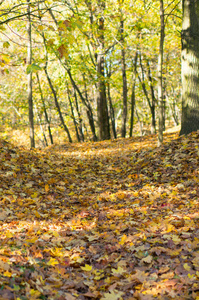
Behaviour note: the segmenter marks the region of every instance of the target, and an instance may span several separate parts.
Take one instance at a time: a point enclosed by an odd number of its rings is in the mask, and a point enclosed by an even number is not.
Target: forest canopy
[[[167,126],[175,126],[180,124],[181,114],[181,33],[182,10],[180,1],[133,1],[114,0],[100,1],[81,0],[59,1],[42,1],[0,1],[0,24],[1,42],[0,65],[1,76],[0,91],[0,116],[5,136],[8,128],[27,129],[29,123],[32,134],[32,146],[36,145],[45,146],[51,144],[61,135],[67,141],[99,140],[150,133],[155,133],[160,125],[163,132]],[[158,127],[158,122],[160,111],[162,118]],[[161,14],[161,2],[164,6]],[[162,54],[162,61],[158,60]]]

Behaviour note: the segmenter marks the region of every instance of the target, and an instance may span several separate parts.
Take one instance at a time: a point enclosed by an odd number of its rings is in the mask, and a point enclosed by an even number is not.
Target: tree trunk
[[[54,98],[56,108],[60,118],[61,124],[63,127],[68,137],[69,142],[72,143],[72,139],[68,128],[66,124],[65,123],[61,110],[58,100],[56,91],[55,90],[50,77],[49,76],[47,69],[47,63],[44,69],[46,76],[47,79],[52,93]]]
[[[183,9],[182,38],[182,113],[181,128],[180,135],[184,134],[188,134],[199,129],[199,1],[184,0],[182,1]]]
[[[68,85],[67,86],[67,93],[70,106],[72,116],[73,122],[75,129],[77,140],[79,142],[81,141],[78,130],[78,123],[75,117],[73,105],[70,95],[70,91]]]
[[[136,50],[134,61],[133,68],[133,72],[132,85],[131,102],[131,108],[130,125],[130,129],[129,136],[132,137],[133,131],[134,118],[135,102],[135,91],[136,81],[137,69],[137,65],[138,51]]]
[[[112,128],[112,132],[115,139],[117,138],[117,135],[115,123],[115,113],[111,97],[110,87],[110,83],[108,82],[107,90],[108,94],[108,98],[109,106],[110,116]]]
[[[151,101],[150,99],[145,82],[145,74],[144,67],[143,67],[141,55],[140,56],[140,66],[141,68],[142,80],[138,74],[138,78],[142,86],[143,91],[146,97],[147,102],[149,106],[151,114],[151,133],[154,133],[154,129],[156,124],[155,117],[155,97],[152,82],[151,74],[149,73],[150,71],[150,67],[147,61],[148,73],[148,78],[150,86],[151,92]]]
[[[29,122],[30,138],[30,142],[31,148],[34,148],[35,146],[34,127],[34,120],[33,105],[32,86],[32,73],[30,70],[30,72],[28,75],[28,95],[29,113]],[[31,65],[32,63],[32,43],[31,20],[30,1],[31,0],[27,0],[28,4],[27,12],[28,14],[28,23],[27,28],[28,38],[28,42],[27,61],[28,65]]]
[[[40,95],[43,107],[44,114],[48,129],[49,136],[51,143],[52,145],[53,143],[53,138],[51,130],[50,121],[48,117],[48,115],[46,107],[44,98],[41,86],[39,77],[38,73],[36,74],[39,88]]]
[[[139,116],[138,111],[135,107],[135,111],[137,119],[139,124],[140,130],[140,135],[143,136],[143,122],[140,121],[140,117]]]
[[[109,63],[106,64],[106,71],[108,79],[107,86],[107,93],[109,108],[110,118],[112,130],[113,137],[116,139],[117,137],[116,127],[115,120],[115,112],[112,101],[111,94],[110,80],[112,73],[112,65],[110,60]]]
[[[156,132],[156,123],[155,108],[156,100],[155,95],[154,88],[152,80],[150,65],[149,61],[147,59],[148,74],[148,78],[150,86],[151,92],[151,108],[150,106],[152,118],[151,129],[151,134],[155,134]]]
[[[48,142],[46,137],[45,132],[43,128],[42,121],[39,113],[37,108],[37,104],[35,102],[35,110],[37,118],[38,122],[37,120],[39,127],[40,125],[40,129],[43,136],[43,140],[41,140],[44,147],[48,146]]]
[[[123,88],[123,104],[122,119],[121,136],[124,138],[126,135],[126,130],[127,112],[127,85],[126,68],[125,55],[124,38],[124,23],[123,19],[122,19],[121,19],[120,23],[121,39],[122,48],[121,52],[122,62],[122,70]],[[120,17],[124,18],[122,17],[124,16],[122,16]]]
[[[76,91],[73,87],[73,91],[75,100],[75,105],[76,111],[78,115],[78,125],[80,137],[80,139],[83,143],[84,139],[83,126],[83,122],[79,107],[77,96]]]
[[[93,135],[92,138],[93,141],[97,141],[97,138],[95,130],[95,125],[94,121],[92,108],[88,99],[85,99],[82,94],[80,90],[76,84],[74,80],[70,71],[70,69],[63,65],[63,66],[66,70],[68,74],[74,89],[76,90],[79,96],[82,101],[82,102],[86,107],[86,111],[88,119],[92,134]]]
[[[98,20],[98,36],[99,34],[98,42],[99,44],[98,49],[98,53],[96,53],[96,67],[98,79],[97,88],[97,113],[98,119],[99,135],[99,139],[102,140],[110,139],[110,130],[109,119],[107,103],[106,90],[105,80],[104,73],[104,19],[103,15],[105,8],[105,1],[98,1],[99,10],[99,14],[101,15]]]
[[[164,108],[163,89],[163,82],[162,78],[163,68],[163,54],[164,48],[163,50],[164,42],[165,27],[164,20],[164,5],[163,0],[160,0],[160,24],[161,22],[160,29],[160,42],[159,47],[158,66],[158,92],[159,112],[159,123],[158,142],[159,147],[162,144],[163,140],[164,120]]]
[[[56,108],[60,118],[61,124],[65,131],[68,137],[69,142],[72,143],[72,139],[68,128],[66,124],[65,123],[61,110],[58,100],[56,91],[54,87],[50,77],[48,73],[48,54],[46,40],[44,33],[42,31],[42,36],[45,49],[45,53],[46,59],[44,70],[47,80],[49,84],[49,86],[53,95]],[[40,19],[40,23],[41,21],[41,17],[39,17]]]

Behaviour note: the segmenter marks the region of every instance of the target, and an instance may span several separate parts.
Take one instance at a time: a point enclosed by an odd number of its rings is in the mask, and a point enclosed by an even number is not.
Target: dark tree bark
[[[117,138],[117,135],[115,121],[115,113],[111,97],[110,87],[110,83],[108,83],[107,89],[107,93],[109,105],[110,116],[112,128],[112,132],[115,139]]]
[[[142,80],[138,74],[138,78],[142,86],[143,91],[145,95],[146,99],[150,109],[151,115],[151,133],[154,133],[153,130],[155,127],[156,122],[155,117],[155,97],[154,92],[151,75],[149,70],[149,65],[147,65],[148,69],[148,79],[150,83],[151,95],[151,99],[150,99],[145,82],[145,71],[142,62],[142,58],[140,54],[140,63]]]
[[[122,51],[121,49],[122,66],[122,70],[123,88],[123,98],[122,123],[121,132],[121,136],[124,137],[126,136],[126,130],[127,112],[127,84],[126,67],[126,62],[124,42],[124,25],[123,14],[121,11],[121,18],[120,25],[121,37]]]
[[[110,130],[109,119],[107,103],[106,91],[106,87],[104,73],[104,59],[105,61],[104,54],[105,50],[104,49],[104,19],[105,1],[99,0],[98,0],[99,16],[100,16],[98,20],[98,34],[99,36],[98,41],[99,45],[98,47],[98,51],[96,54],[96,67],[98,79],[97,86],[97,111],[98,119],[99,135],[99,139],[102,140],[110,139]]]
[[[162,78],[163,68],[163,54],[164,48],[163,50],[164,42],[165,29],[164,16],[164,4],[163,0],[160,0],[160,24],[161,22],[160,31],[160,42],[159,46],[158,65],[158,92],[159,112],[159,121],[158,140],[158,144],[159,146],[162,144],[163,140],[164,120],[164,108],[163,89],[163,82]]]
[[[138,51],[136,51],[133,65],[133,69],[132,84],[131,101],[131,107],[130,124],[130,129],[129,136],[132,137],[133,131],[134,119],[135,103],[135,89],[136,81],[137,69],[137,65]]]
[[[79,105],[77,97],[76,91],[73,87],[74,92],[75,106],[78,117],[78,125],[80,137],[81,142],[82,141],[84,141],[83,125],[83,122],[79,107]]]
[[[30,142],[31,148],[34,148],[35,146],[34,126],[34,119],[33,104],[32,85],[32,73],[30,70],[30,72],[28,75],[28,95],[29,113],[29,122],[30,138]],[[32,32],[31,27],[32,29],[31,19],[30,0],[28,0],[28,6],[27,10],[28,16],[28,23],[27,27],[28,39],[28,45],[27,62],[29,66],[32,64]]]
[[[184,134],[188,134],[199,129],[199,1],[189,0],[182,0],[183,12],[182,37],[182,111],[181,128],[180,135]]]

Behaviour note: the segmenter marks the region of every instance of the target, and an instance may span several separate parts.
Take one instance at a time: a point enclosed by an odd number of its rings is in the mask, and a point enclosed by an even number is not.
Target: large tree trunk
[[[100,16],[98,20],[98,36],[99,34],[98,42],[99,44],[98,49],[98,53],[96,53],[96,67],[98,79],[97,88],[97,111],[98,119],[99,135],[99,139],[102,140],[110,139],[110,130],[109,119],[107,103],[106,91],[106,87],[104,73],[104,18],[103,16],[105,8],[105,1],[98,0],[98,4],[99,12]]]
[[[121,136],[124,137],[126,136],[126,130],[127,112],[127,83],[126,68],[125,53],[124,36],[124,24],[123,15],[122,15],[121,16],[120,26],[121,36],[121,40],[122,48],[121,52],[122,64],[122,70],[123,88],[123,104],[122,119]],[[122,13],[121,11],[121,15]]]
[[[33,106],[32,87],[32,73],[30,70],[30,72],[28,75],[28,95],[29,113],[29,122],[30,138],[30,142],[31,148],[34,148],[35,146],[34,127],[34,119]],[[31,19],[30,4],[30,0],[28,0],[28,6],[27,10],[28,16],[28,23],[27,27],[28,39],[28,46],[27,61],[28,65],[31,65],[32,63],[32,44]]]
[[[182,38],[182,113],[181,128],[180,135],[189,133],[195,131],[199,129],[199,1],[187,0],[182,0],[183,10]]]
[[[164,19],[164,5],[163,0],[160,0],[160,24],[161,22],[160,37],[159,51],[158,62],[158,92],[159,112],[159,123],[158,142],[159,146],[162,144],[163,140],[164,120],[164,108],[163,89],[162,71],[163,69],[163,52],[165,28]]]

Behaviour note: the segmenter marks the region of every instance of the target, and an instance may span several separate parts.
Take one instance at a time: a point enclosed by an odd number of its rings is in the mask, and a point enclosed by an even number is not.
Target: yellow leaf
[[[31,239],[27,239],[26,242],[29,243],[30,243],[34,244],[38,239],[38,237],[35,237]]]
[[[172,224],[167,224],[167,227],[166,232],[168,233],[176,229],[175,228]]]
[[[121,192],[117,194],[117,197],[121,200],[123,200],[125,197],[126,196],[125,193],[121,193]]]
[[[121,298],[121,296],[125,293],[116,290],[114,291],[114,290],[110,292],[112,293],[105,293],[103,298],[100,299],[102,300],[117,300]]]
[[[194,279],[195,280],[196,279],[195,274],[190,275],[192,274],[188,274],[188,276],[190,279]]]
[[[64,255],[62,251],[61,250],[63,249],[57,248],[53,249],[52,248],[51,252],[53,256],[62,257]]]
[[[14,235],[10,232],[7,232],[6,235],[7,238],[12,238],[13,236]]]
[[[191,268],[186,262],[183,266],[185,270],[190,271],[191,269]]]
[[[83,267],[81,267],[82,270],[87,271],[91,271],[92,270],[92,266],[91,266],[87,264]]]
[[[53,235],[56,237],[60,237],[59,233],[57,231],[53,231]]]
[[[181,241],[181,239],[176,235],[172,235],[172,240],[176,243],[180,243]]]
[[[118,243],[121,245],[122,245],[126,242],[127,238],[128,237],[124,234],[122,237],[120,242]]]
[[[119,275],[124,273],[125,272],[127,271],[123,268],[119,266],[117,269],[112,269],[112,273],[115,275]]]
[[[38,192],[33,192],[35,193],[31,194],[31,198],[37,198],[38,194]]]
[[[8,271],[7,271],[3,273],[3,276],[10,277],[12,277],[12,273]]]
[[[48,263],[47,264],[47,265],[52,266],[59,264],[59,262],[55,259],[51,257]]]
[[[36,210],[34,213],[37,218],[40,218],[41,216]]]
[[[30,295],[35,297],[33,298],[36,299],[41,295],[41,294],[42,293],[37,290],[31,289],[30,291]]]
[[[48,184],[46,184],[45,187],[45,191],[46,193],[49,192],[49,188],[50,189]]]

